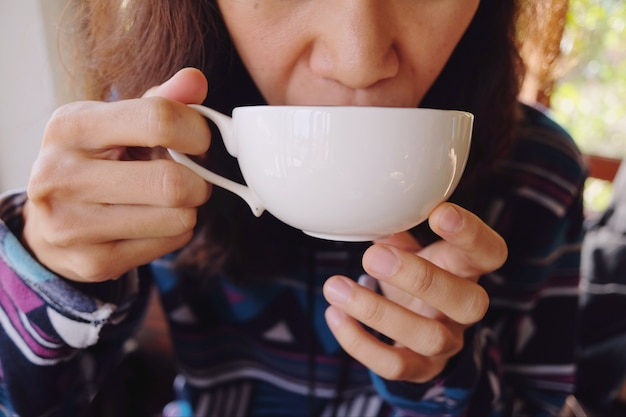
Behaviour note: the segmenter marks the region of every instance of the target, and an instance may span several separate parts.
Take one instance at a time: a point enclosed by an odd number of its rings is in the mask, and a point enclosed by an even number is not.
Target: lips
[[[282,86],[284,97],[279,97],[281,88],[272,89],[266,96],[269,104],[280,105],[322,105],[363,106],[394,107],[417,107],[428,89],[411,79],[397,77],[380,81],[365,89],[351,89],[333,80],[316,77],[308,77],[291,81],[287,87]]]
[[[379,89],[357,90],[347,91],[339,89],[321,89],[315,89],[307,94],[303,94],[299,91],[292,96],[289,93],[285,104],[294,105],[331,105],[354,106],[401,107],[417,107],[421,99],[415,92],[406,90],[402,91],[398,89]]]

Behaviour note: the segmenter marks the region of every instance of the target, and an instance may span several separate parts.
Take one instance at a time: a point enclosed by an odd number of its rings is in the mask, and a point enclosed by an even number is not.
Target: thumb
[[[208,82],[205,76],[200,70],[193,68],[184,68],[175,74],[161,85],[150,88],[143,96],[148,97],[160,96],[186,104],[201,104],[207,96],[208,90]]]

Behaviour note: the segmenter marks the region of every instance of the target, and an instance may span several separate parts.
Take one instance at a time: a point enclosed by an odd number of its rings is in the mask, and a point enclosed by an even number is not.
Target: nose
[[[385,6],[386,0],[333,0],[325,3],[332,9],[326,11],[323,19],[317,19],[316,32],[310,57],[310,68],[318,76],[338,82],[352,89],[365,89],[384,79],[393,78],[399,71],[400,61],[397,48],[394,42],[398,26],[391,11]]]

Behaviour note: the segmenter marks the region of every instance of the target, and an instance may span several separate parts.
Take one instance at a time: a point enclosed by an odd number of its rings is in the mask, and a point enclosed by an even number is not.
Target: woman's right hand
[[[39,262],[54,272],[70,280],[86,282],[98,282],[116,278],[136,267],[182,247],[190,240],[196,221],[196,208],[207,201],[211,193],[211,186],[190,170],[168,158],[164,148],[171,148],[182,153],[199,155],[206,152],[210,144],[210,131],[204,118],[184,104],[203,102],[208,90],[206,78],[199,70],[184,69],[163,84],[148,91],[143,98],[110,103],[96,102],[78,102],[61,107],[52,117],[45,131],[40,153],[34,165],[28,187],[28,200],[24,209],[23,241]]]

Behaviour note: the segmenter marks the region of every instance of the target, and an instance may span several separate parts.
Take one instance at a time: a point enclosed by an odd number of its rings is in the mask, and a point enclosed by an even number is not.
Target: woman
[[[111,2],[94,0],[73,3],[83,80],[93,101],[66,105],[51,117],[26,195],[14,193],[2,199],[3,337],[0,346],[5,407],[20,414],[81,412],[140,320],[150,282],[156,282],[168,319],[182,377],[177,380],[178,402],[199,415],[539,415],[556,413],[571,388],[572,335],[581,215],[580,195],[584,178],[580,155],[569,137],[541,113],[516,102],[522,70],[514,43],[515,2],[498,0],[390,1],[176,1]],[[164,156],[163,147],[205,157],[205,163],[220,172],[236,172],[234,162],[212,136],[206,121],[182,104],[202,102],[226,113],[239,105],[262,103],[458,108],[477,115],[468,171],[451,200],[434,209],[427,224],[370,245],[327,242],[310,238],[267,215],[255,220],[242,202],[212,186]]]

